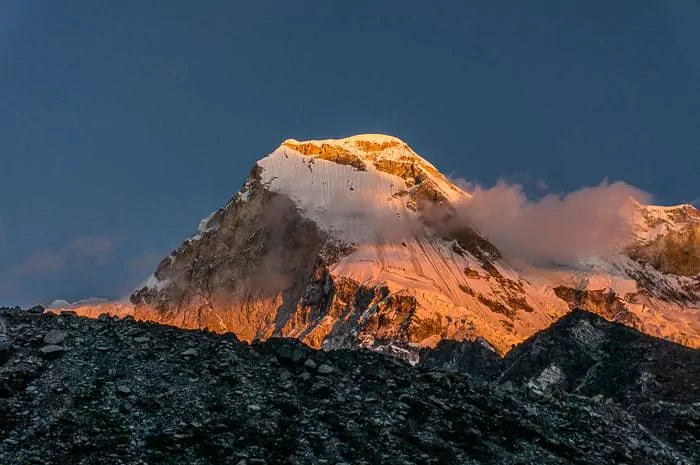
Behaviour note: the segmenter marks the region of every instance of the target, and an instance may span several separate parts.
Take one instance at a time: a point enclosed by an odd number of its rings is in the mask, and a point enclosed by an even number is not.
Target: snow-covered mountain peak
[[[356,245],[391,239],[400,243],[403,238],[416,234],[423,235],[422,213],[426,205],[438,204],[449,210],[455,202],[467,199],[469,195],[449,181],[432,165],[399,139],[391,136],[375,135],[360,135],[341,139],[298,141],[290,138],[269,155],[257,163],[261,183],[270,191],[290,197],[306,217],[314,221],[322,230],[343,241]]]
[[[340,139],[334,139],[299,141],[294,139],[288,139],[274,152],[260,162],[259,165],[276,157],[299,158],[309,167],[309,171],[313,172],[312,163],[319,161],[331,162],[337,165],[347,166],[359,173],[367,173],[371,177],[375,173],[397,177],[404,181],[406,193],[414,190],[416,194],[430,196],[432,200],[445,202],[464,198],[470,196],[442,175],[435,166],[419,155],[404,142],[393,136],[370,134],[363,134]],[[288,176],[288,173],[275,173],[275,177]],[[272,168],[268,162],[265,169],[269,172]],[[394,180],[393,184],[400,187],[401,183]],[[358,177],[350,174],[349,178]]]
[[[135,317],[188,327],[230,331],[247,340],[281,336],[296,337],[315,347],[373,347],[409,352],[420,346],[433,346],[441,339],[484,339],[501,353],[576,308],[585,308],[648,333],[700,347],[700,214],[690,206],[656,207],[636,205],[619,213],[636,228],[634,244],[611,255],[585,256],[578,265],[549,265],[529,263],[514,250],[501,254],[498,238],[483,237],[472,225],[472,218],[464,212],[471,198],[399,138],[381,135],[359,135],[346,138],[302,141],[289,139],[256,163],[248,179],[232,200],[202,221],[196,233],[162,261],[150,279],[130,297]]]

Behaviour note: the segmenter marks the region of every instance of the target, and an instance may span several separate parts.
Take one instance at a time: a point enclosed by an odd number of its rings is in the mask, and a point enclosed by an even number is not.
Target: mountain
[[[498,357],[477,343],[469,341],[441,341],[437,347],[424,349],[421,353],[420,365],[426,368],[468,373],[486,380],[528,387],[541,395],[559,391],[591,397],[599,396],[612,399],[630,409],[640,408],[640,403],[648,401],[689,404],[700,398],[700,351],[644,334],[620,323],[612,323],[597,315],[576,309],[546,329],[519,344],[504,357]]]
[[[630,199],[628,218],[635,234],[624,247],[604,257],[585,257],[572,264],[531,263],[512,253],[505,253],[460,214],[460,206],[468,205],[471,197],[398,138],[381,135],[360,135],[338,140],[287,141],[255,164],[241,190],[224,206],[201,221],[198,232],[163,260],[148,281],[130,297],[135,317],[187,328],[206,328],[221,332],[231,331],[246,341],[280,336],[297,338],[315,348],[367,347],[413,359],[421,347],[434,347],[441,339],[476,340],[501,354],[579,307],[654,335],[696,347],[700,344],[700,213],[691,206],[665,207],[643,206]]]
[[[648,334],[669,339],[691,347],[698,347],[700,343],[700,212],[689,204],[671,207],[643,206],[635,203],[629,220],[633,225],[633,237],[619,252],[605,258],[595,257],[581,261],[580,266],[567,270],[537,269],[539,275],[546,276],[555,293],[569,304],[570,308],[584,308],[612,321],[618,321]]]
[[[468,341],[443,341],[434,349],[422,350],[420,364],[423,368],[464,372],[496,384],[509,391],[528,391],[533,397],[558,398],[573,396],[589,398],[600,404],[613,405],[624,409],[655,437],[695,454],[700,453],[700,431],[697,427],[700,392],[700,351],[646,335],[621,324],[612,323],[590,312],[575,310],[551,326],[520,344],[502,358],[489,353],[481,345]]]
[[[700,459],[699,434],[700,352],[648,336],[583,312],[573,312],[510,353],[490,379],[482,379],[485,372],[451,373],[428,367],[431,357],[425,354],[418,367],[368,350],[316,351],[293,340],[275,338],[249,345],[240,343],[234,335],[186,330],[124,318],[91,319],[8,310],[0,313],[8,344],[0,347],[0,464],[122,463],[185,464],[474,464],[697,464]],[[479,366],[491,365],[495,360],[487,356]]]

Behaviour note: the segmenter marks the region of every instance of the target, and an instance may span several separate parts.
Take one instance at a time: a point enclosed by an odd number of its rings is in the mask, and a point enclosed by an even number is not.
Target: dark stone
[[[42,356],[47,359],[55,359],[61,356],[66,350],[64,347],[56,345],[46,345],[39,349]]]
[[[39,457],[46,463],[147,463],[180,464],[231,463],[309,464],[313,463],[462,464],[575,464],[649,463],[671,465],[699,462],[700,352],[643,335],[587,314],[576,312],[520,346],[504,359],[494,358],[491,350],[478,343],[461,345],[442,344],[434,354],[427,351],[417,367],[381,354],[362,350],[315,351],[291,340],[273,340],[247,345],[225,335],[163,327],[151,323],[111,320],[94,329],[81,317],[69,324],[59,318],[29,319],[21,313],[5,316],[13,344],[0,368],[0,463],[30,463],[30,457]],[[37,358],[37,345],[52,329],[65,332],[69,341],[83,340],[56,363]],[[545,374],[560,373],[555,389],[546,386]],[[182,353],[194,347],[200,356],[184,360]],[[135,344],[135,337],[146,337],[155,344]],[[441,367],[468,370],[469,374],[442,371]],[[319,367],[333,367],[329,374],[319,377]]]

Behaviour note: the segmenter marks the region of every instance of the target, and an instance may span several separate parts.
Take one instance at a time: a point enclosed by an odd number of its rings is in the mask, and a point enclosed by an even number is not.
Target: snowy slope
[[[472,334],[487,335],[503,332],[503,325],[513,325],[513,333],[499,338],[497,345],[503,347],[542,327],[566,312],[567,306],[552,293],[533,288],[505,263],[492,264],[502,279],[523,285],[522,297],[529,306],[542,308],[541,312],[520,312],[514,321],[480,301],[484,299],[509,305],[503,297],[507,292],[477,258],[459,248],[455,241],[447,241],[435,236],[420,218],[420,213],[411,206],[411,197],[399,195],[415,188],[415,184],[392,173],[381,171],[375,164],[387,159],[425,168],[423,182],[430,181],[449,203],[463,201],[470,196],[450,182],[429,163],[397,139],[386,136],[362,135],[336,141],[287,141],[274,152],[260,161],[263,183],[272,191],[289,196],[298,205],[305,216],[336,238],[353,245],[354,251],[329,268],[333,277],[347,277],[367,287],[386,285],[392,292],[413,295],[420,304],[419,318],[460,321],[460,324],[446,325],[444,337],[467,337]],[[300,145],[337,145],[367,163],[363,170],[318,157],[305,155],[293,148]],[[356,146],[357,141],[368,141],[378,144],[395,142],[399,144],[377,152],[368,152]],[[419,343],[434,344],[437,339],[431,336]]]
[[[700,345],[700,282],[695,274],[694,230],[700,218],[695,209],[637,206],[635,238],[630,248],[608,257],[590,257],[566,268],[529,264],[514,256],[504,256],[495,245],[465,224],[456,229],[451,222],[456,204],[469,201],[470,196],[446,179],[436,168],[397,138],[380,135],[360,135],[338,140],[287,141],[258,163],[243,187],[230,202],[203,220],[196,233],[167,259],[132,298],[138,317],[190,327],[207,327],[220,331],[233,331],[246,340],[281,335],[297,337],[312,345],[328,347],[355,346],[408,348],[435,344],[442,338],[471,339],[481,337],[501,352],[554,322],[577,305],[655,335],[667,337],[689,345]]]

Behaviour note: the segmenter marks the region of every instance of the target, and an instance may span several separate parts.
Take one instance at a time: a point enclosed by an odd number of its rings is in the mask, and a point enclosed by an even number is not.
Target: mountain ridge
[[[396,137],[377,135],[360,135],[338,140],[297,141],[289,138],[268,156],[257,162],[240,191],[224,206],[202,221],[197,233],[163,261],[148,281],[132,294],[133,313],[138,318],[221,331],[231,331],[248,340],[281,336],[296,337],[315,347],[331,348],[348,347],[390,348],[409,357],[442,339],[485,339],[503,355],[512,346],[552,324],[574,308],[583,306],[609,319],[692,346],[700,344],[700,278],[692,274],[700,269],[694,254],[699,244],[700,213],[690,207],[634,207],[635,248],[605,259],[593,258],[572,268],[543,268],[508,257],[459,214],[458,207],[472,198]]]

